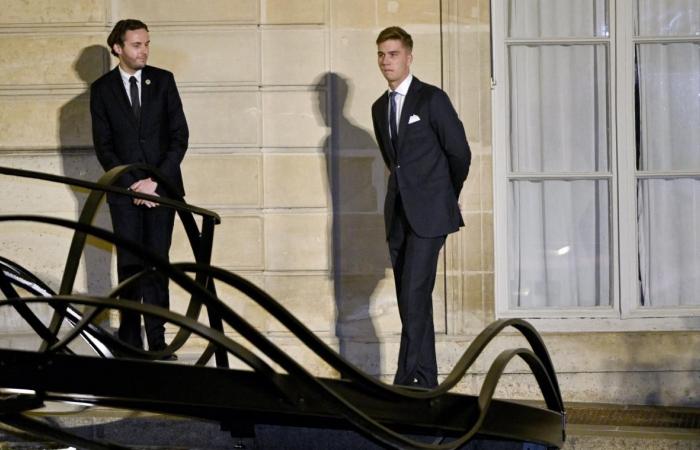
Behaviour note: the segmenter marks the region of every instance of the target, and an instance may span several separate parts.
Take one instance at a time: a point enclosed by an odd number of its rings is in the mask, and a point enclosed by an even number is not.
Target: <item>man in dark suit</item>
[[[113,55],[119,58],[118,66],[94,82],[91,87],[90,102],[94,147],[99,161],[106,171],[120,165],[135,163],[144,163],[154,166],[175,186],[176,194],[184,195],[180,164],[187,150],[189,133],[179,94],[172,73],[146,65],[150,41],[147,25],[136,19],[119,20],[106,41]],[[164,258],[168,258],[174,222],[174,211],[169,208],[159,207],[158,203],[111,194],[108,200],[114,232],[121,237],[135,241]],[[151,274],[143,278],[138,287],[121,297],[169,308],[168,280],[160,274]],[[137,192],[160,196],[168,193],[145,173],[131,172],[121,177],[118,184]],[[143,349],[140,327],[140,316],[132,313],[123,313],[120,321],[119,338],[130,344]],[[144,269],[144,264],[138,257],[122,249],[117,249],[118,278],[120,282]],[[163,320],[148,316],[144,318],[149,350],[159,351],[166,347]]]
[[[431,295],[435,284],[438,256],[448,234],[456,231],[464,225],[459,208],[458,198],[469,169],[471,156],[463,126],[447,96],[441,89],[420,81],[410,73],[413,43],[410,34],[398,27],[389,27],[381,32],[377,39],[379,67],[390,87],[372,106],[374,131],[385,163],[390,172],[384,209],[386,233],[393,268],[402,328],[397,371],[394,384],[431,388],[437,386],[437,369]]]

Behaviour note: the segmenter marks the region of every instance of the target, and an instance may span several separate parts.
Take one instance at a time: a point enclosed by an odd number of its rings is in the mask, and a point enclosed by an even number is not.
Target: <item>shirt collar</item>
[[[412,74],[409,73],[409,74],[393,92],[390,88],[387,93],[396,92],[400,95],[405,96],[406,96],[413,78]]]
[[[121,67],[122,66],[118,66],[119,71],[122,79],[124,82],[128,84],[131,76],[134,76],[139,84],[141,83],[142,69],[137,70],[133,75],[131,75],[124,71]]]

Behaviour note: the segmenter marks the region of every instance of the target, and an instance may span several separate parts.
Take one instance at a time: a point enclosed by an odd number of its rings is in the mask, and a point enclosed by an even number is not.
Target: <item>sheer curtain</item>
[[[605,44],[573,43],[564,45],[555,41],[560,37],[584,38],[607,35],[607,1],[513,0],[509,4],[509,34],[511,38],[536,38],[542,41],[523,45],[515,43],[509,46],[510,94],[510,170],[509,220],[508,225],[510,306],[514,308],[579,307],[607,306],[611,305],[610,189],[609,178],[602,174],[609,172],[608,125],[608,53]]]
[[[650,179],[643,176],[637,181],[640,301],[642,306],[661,307],[700,305],[700,177],[674,177],[668,172],[679,171],[700,174],[700,42],[692,42],[641,43],[636,46],[639,115],[637,161],[640,174],[664,172],[669,176]],[[667,36],[700,36],[700,0],[647,0],[638,3],[637,28],[641,37]]]

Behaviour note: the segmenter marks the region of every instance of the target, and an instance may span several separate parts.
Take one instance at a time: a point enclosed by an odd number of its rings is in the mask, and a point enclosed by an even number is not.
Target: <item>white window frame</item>
[[[527,319],[544,331],[617,331],[690,330],[700,328],[700,307],[651,308],[639,306],[639,288],[637,278],[637,257],[636,184],[638,179],[662,176],[696,176],[697,172],[688,173],[674,172],[637,172],[635,156],[634,47],[637,42],[698,42],[700,38],[680,37],[658,38],[634,38],[634,0],[609,0],[609,35],[605,37],[545,39],[507,39],[507,0],[492,0],[491,23],[493,72],[492,77],[492,121],[494,213],[494,278],[495,310],[497,318],[521,317]],[[609,171],[575,176],[552,173],[532,175],[536,179],[609,179],[609,185],[612,298],[610,307],[582,308],[514,309],[509,306],[508,281],[508,187],[511,179],[528,179],[528,175],[510,173],[509,109],[508,44],[545,44],[606,44],[608,57],[609,159]]]

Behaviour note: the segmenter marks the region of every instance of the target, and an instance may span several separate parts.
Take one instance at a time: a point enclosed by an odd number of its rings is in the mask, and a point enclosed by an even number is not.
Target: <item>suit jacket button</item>
[[[398,169],[402,166],[399,165],[397,165],[396,168]]]

